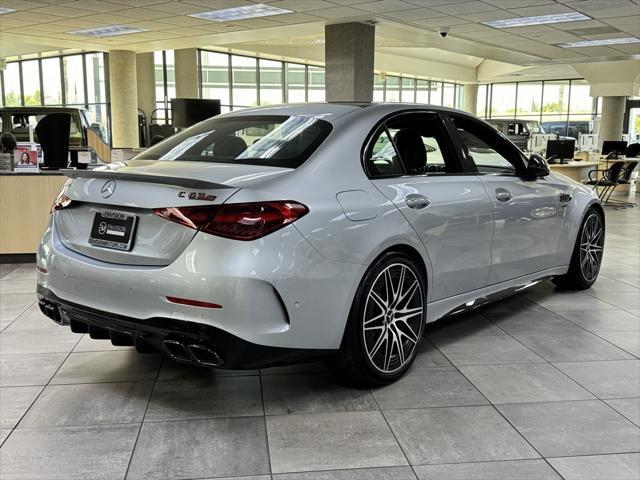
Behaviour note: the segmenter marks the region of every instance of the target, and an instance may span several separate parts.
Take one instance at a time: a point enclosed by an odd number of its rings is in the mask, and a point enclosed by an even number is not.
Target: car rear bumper
[[[91,258],[69,249],[60,239],[54,226],[50,225],[46,230],[38,252],[38,286],[49,292],[61,301],[105,314],[111,318],[130,318],[143,323],[155,318],[211,327],[255,345],[299,349],[333,350],[339,348],[351,304],[363,269],[361,265],[331,261],[320,255],[292,225],[254,242],[241,242],[199,233],[175,261],[166,267],[113,264]],[[203,308],[171,302],[168,297],[218,304],[223,308]]]
[[[109,339],[116,345],[132,345],[142,353],[156,351],[163,352],[176,361],[204,366],[237,369],[254,369],[289,364],[307,360],[320,358],[335,352],[334,350],[287,348],[263,346],[249,342],[218,328],[199,323],[160,317],[150,318],[142,320],[93,309],[62,300],[47,289],[39,285],[37,289],[37,294],[40,308],[44,314],[59,324],[69,326],[75,333],[87,333],[94,339]]]

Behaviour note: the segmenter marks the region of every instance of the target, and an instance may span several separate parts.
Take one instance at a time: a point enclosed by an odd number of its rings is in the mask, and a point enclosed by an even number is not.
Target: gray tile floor
[[[551,283],[542,283],[523,294],[468,315],[428,326],[421,352],[408,376],[393,385],[371,391],[351,390],[336,385],[320,363],[240,373],[186,368],[154,355],[143,355],[71,333],[42,316],[35,305],[33,265],[0,265],[0,479],[202,479],[241,478],[247,480],[500,479],[640,479],[640,209],[607,211],[608,235],[601,277],[592,289],[584,292],[554,292]]]

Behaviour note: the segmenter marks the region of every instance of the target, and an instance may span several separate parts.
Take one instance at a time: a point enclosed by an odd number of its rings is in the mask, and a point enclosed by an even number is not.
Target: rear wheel
[[[348,385],[367,387],[390,383],[401,377],[409,368],[415,358],[425,325],[425,281],[421,271],[412,259],[404,254],[391,252],[384,255],[371,266],[365,275],[355,296],[339,353],[327,361],[329,368]]]
[[[568,271],[565,275],[554,278],[553,280],[556,285],[563,288],[580,290],[589,288],[596,281],[600,268],[603,254],[605,230],[604,229],[604,222],[602,214],[591,207],[587,212],[581,226],[576,242]]]

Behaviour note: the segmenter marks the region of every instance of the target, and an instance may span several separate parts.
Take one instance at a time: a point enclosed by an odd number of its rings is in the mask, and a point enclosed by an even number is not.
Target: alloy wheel
[[[403,263],[395,263],[386,267],[376,278],[369,291],[364,309],[363,334],[365,350],[372,365],[381,372],[391,374],[403,368],[412,358],[421,336],[424,319],[424,300],[421,285],[414,271]]]
[[[598,274],[603,254],[604,236],[604,230],[601,218],[598,214],[592,213],[586,220],[582,232],[580,243],[580,268],[586,280],[590,282],[594,281]]]

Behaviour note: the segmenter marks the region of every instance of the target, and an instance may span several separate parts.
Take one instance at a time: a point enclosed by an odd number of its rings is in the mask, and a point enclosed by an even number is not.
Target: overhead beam
[[[573,68],[583,76],[590,83],[590,95],[607,97],[614,96],[636,96],[640,95],[640,62],[633,60],[620,61],[596,62],[574,64]]]

